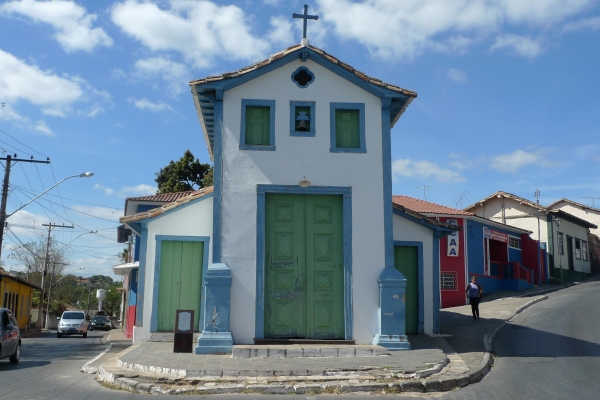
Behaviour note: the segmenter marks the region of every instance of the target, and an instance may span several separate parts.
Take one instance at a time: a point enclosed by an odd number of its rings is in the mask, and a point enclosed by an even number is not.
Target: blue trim
[[[433,281],[432,287],[433,295],[433,333],[440,333],[440,310],[441,306],[440,291],[440,236],[435,233],[432,239],[433,245],[433,263],[432,267]]]
[[[162,241],[178,241],[187,242],[191,241],[204,242],[203,249],[202,284],[204,282],[208,265],[208,258],[210,237],[198,236],[159,235],[155,235],[155,252],[154,275],[152,302],[152,310],[150,324],[150,332],[157,332],[157,321],[158,303],[160,280],[160,264],[162,249]],[[199,331],[202,331],[203,325],[202,327],[203,316],[204,292],[201,287],[201,298],[199,322]]]
[[[315,81],[315,76],[307,67],[303,66],[301,66],[296,69],[291,75],[291,79],[298,87],[302,89],[306,88]],[[311,76],[311,80],[304,86],[301,86],[294,78],[294,76],[302,70],[306,71],[307,74]]]
[[[365,128],[365,107],[364,103],[352,103],[330,102],[330,139],[331,145],[330,152],[353,153],[366,153]],[[340,109],[351,110],[359,110],[359,148],[338,148],[336,145],[336,115],[335,111]],[[391,198],[391,190],[390,192],[390,200]]]
[[[391,132],[391,126],[389,120],[390,112],[389,107],[389,102],[382,101],[381,117],[382,119],[382,168],[383,174],[382,178],[383,184],[383,207],[384,229],[385,251],[385,268],[394,268],[393,229],[393,214],[392,189]]]
[[[240,138],[239,147],[242,150],[260,150],[273,151],[276,149],[275,144],[275,100],[247,99],[242,99],[241,104]],[[270,145],[254,145],[246,144],[246,134],[245,130],[246,124],[246,106],[255,106],[270,107]]]
[[[144,302],[145,286],[146,265],[147,253],[148,230],[147,223],[141,223],[140,248],[139,270],[138,283],[137,303],[136,316],[136,327],[143,327]]]
[[[223,151],[222,145],[223,137],[223,102],[214,100],[214,129],[215,133],[214,142],[214,171],[213,182],[214,188],[213,193],[214,197],[213,208],[213,233],[212,238],[213,242],[212,257],[212,263],[221,263],[222,245],[222,207],[223,197],[222,193],[223,185],[223,159],[222,155]]]
[[[303,137],[315,137],[316,113],[315,109],[316,107],[316,102],[312,101],[290,101],[290,136]],[[295,120],[295,107],[310,107],[310,131],[296,131],[295,128],[296,127]]]
[[[343,195],[343,223],[344,275],[344,300],[345,340],[353,340],[353,333],[352,258],[352,187],[338,187],[320,186],[304,188],[293,185],[270,185],[258,184],[257,189],[257,242],[256,283],[255,338],[264,338],[264,291],[265,285],[264,280],[265,272],[264,268],[265,262],[265,218],[266,214],[265,205],[266,194],[291,194],[314,195]]]
[[[401,246],[417,247],[418,255],[418,280],[419,278],[418,287],[418,311],[419,315],[418,326],[418,333],[423,333],[424,329],[424,270],[423,247],[423,242],[413,241],[393,241],[394,247]]]

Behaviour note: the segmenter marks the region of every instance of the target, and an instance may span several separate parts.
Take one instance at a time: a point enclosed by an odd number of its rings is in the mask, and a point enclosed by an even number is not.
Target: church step
[[[387,355],[388,353],[387,349],[381,346],[369,345],[351,345],[311,344],[304,345],[296,344],[288,345],[234,345],[232,355],[233,358],[291,358],[314,357],[371,357]]]
[[[172,332],[153,332],[151,335],[150,339],[147,341],[154,342],[174,342],[174,333]],[[201,334],[201,332],[194,332],[193,336],[193,340],[195,344],[196,343]]]

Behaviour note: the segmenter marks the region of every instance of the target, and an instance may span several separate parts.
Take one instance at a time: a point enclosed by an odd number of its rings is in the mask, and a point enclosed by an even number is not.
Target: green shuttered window
[[[242,99],[241,124],[240,149],[249,150],[275,150],[274,127],[275,102],[268,100],[256,100]]]
[[[336,126],[336,148],[353,148],[355,149],[360,147],[359,122],[359,110],[335,110]]]
[[[330,103],[330,118],[331,152],[343,152],[366,153],[365,130],[365,105],[362,103]]]

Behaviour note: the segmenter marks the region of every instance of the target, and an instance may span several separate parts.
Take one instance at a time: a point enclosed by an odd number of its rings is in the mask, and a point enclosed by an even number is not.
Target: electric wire
[[[63,198],[63,199],[72,201],[84,204],[92,205],[94,206],[108,208],[116,210],[121,211],[121,208],[114,207],[110,206],[87,202],[70,198],[64,197]],[[41,192],[38,192],[33,189],[31,189],[31,193],[36,195],[40,193]],[[15,185],[15,187],[22,188],[20,189],[28,190],[28,189],[22,186]],[[60,197],[59,196],[48,193],[47,196],[58,197]]]
[[[5,134],[12,139],[24,146],[38,154],[49,159],[49,157],[43,154],[32,148],[21,142],[3,130],[1,128],[0,131],[1,132]],[[32,155],[25,152],[23,152],[25,154],[30,155]]]

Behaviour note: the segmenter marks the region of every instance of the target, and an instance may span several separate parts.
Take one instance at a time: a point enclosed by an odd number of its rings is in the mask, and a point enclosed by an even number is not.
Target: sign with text
[[[458,257],[459,253],[459,231],[455,231],[447,237],[448,242],[447,249],[447,256],[452,257]],[[458,226],[458,221],[449,219],[445,221],[447,224],[454,225]]]
[[[483,228],[484,238],[499,241],[504,243],[508,243],[508,234],[507,234],[490,229],[486,227]]]

